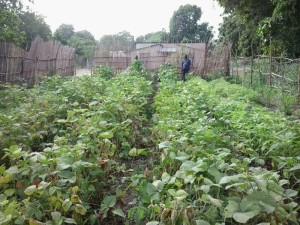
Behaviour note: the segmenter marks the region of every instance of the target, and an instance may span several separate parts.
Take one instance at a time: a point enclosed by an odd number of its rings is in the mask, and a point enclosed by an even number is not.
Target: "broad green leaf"
[[[233,187],[242,187],[246,185],[245,183],[235,183],[233,184],[227,185],[225,188],[225,190],[227,190]]]
[[[33,219],[31,217],[29,220],[29,225],[43,225],[45,224],[41,222]]]
[[[72,201],[71,203],[70,199],[65,199],[62,205],[64,211],[67,212],[70,208],[72,205]]]
[[[62,163],[58,163],[57,166],[57,170],[60,171],[70,168],[72,166],[69,164],[64,163],[66,162],[60,162]]]
[[[193,162],[191,161],[185,161],[185,163],[184,161],[180,167],[180,170],[185,171],[190,171],[192,172],[194,167],[197,165]],[[196,171],[194,172],[198,172],[200,171]]]
[[[106,196],[103,200],[101,205],[105,206],[107,208],[111,208],[115,206],[116,202],[116,196]]]
[[[200,191],[201,190],[205,193],[207,194],[210,190],[210,186],[208,185],[203,185],[200,187]]]
[[[0,202],[2,202],[6,200],[7,200],[7,196],[4,194],[0,194]]]
[[[247,223],[248,220],[254,217],[260,213],[260,211],[250,211],[248,212],[237,212],[233,214],[233,216],[234,220],[240,223]]]
[[[184,190],[177,190],[176,193],[174,189],[169,189],[168,192],[176,199],[181,200],[185,199],[188,195]]]
[[[222,203],[224,202],[218,199],[214,198],[208,194],[203,194],[201,198],[204,200],[208,200],[209,202],[215,206],[220,208],[221,206],[222,208]]]
[[[172,177],[171,177],[170,181],[167,183],[171,184],[175,184],[176,182],[176,177],[174,176]]]
[[[241,174],[236,174],[238,175],[228,176],[222,177],[220,181],[219,180],[219,184],[226,184],[232,182],[237,182],[241,180],[241,178],[245,177]]]
[[[154,194],[157,190],[155,186],[151,183],[148,183],[146,189],[146,193],[150,195],[150,196]]]
[[[279,185],[282,186],[290,183],[289,182],[289,181],[285,179],[283,179],[279,181]]]
[[[257,159],[254,161],[260,165],[264,166],[265,165],[265,161],[262,159]]]
[[[266,188],[267,184],[267,182],[265,178],[261,175],[257,176],[256,176],[253,178],[255,182],[258,186],[258,187],[262,188]]]
[[[241,200],[240,206],[241,210],[241,212],[256,211],[261,211],[261,207],[259,205],[259,199],[258,201],[256,197],[255,198],[253,192],[252,194]],[[263,196],[262,193],[258,192],[257,193],[258,196],[262,195]],[[262,200],[265,200],[265,198],[263,197],[261,197]]]
[[[218,183],[219,183],[220,179],[221,180],[223,176],[222,172],[221,174],[216,167],[211,167],[208,169],[208,173],[214,177],[215,178],[215,182]]]
[[[93,185],[89,185],[88,189],[91,193],[92,192],[96,191],[96,189]]]
[[[8,189],[4,191],[4,194],[8,197],[12,196],[15,192],[15,189],[10,188],[12,189]]]
[[[164,172],[162,175],[162,181],[166,183],[169,181],[171,177],[170,176],[167,172]]]
[[[8,222],[10,222],[12,218],[12,215],[11,214],[7,215],[4,215],[1,211],[0,214],[0,224],[8,224]]]
[[[58,123],[67,123],[67,120],[63,119],[59,119],[55,121]]]
[[[176,193],[174,189],[170,189],[168,190],[169,194],[172,194],[170,195],[175,196]]]
[[[113,137],[115,135],[111,132],[104,132],[102,133],[98,136],[104,139],[109,139]]]
[[[296,164],[298,165],[292,167],[290,170],[291,171],[300,170],[300,164]]]
[[[209,223],[203,220],[196,220],[195,223],[196,221],[196,225],[211,225]]]
[[[81,204],[76,204],[75,209],[76,212],[82,215],[85,215],[87,211],[86,207],[85,209]]]
[[[13,166],[11,167],[5,171],[7,172],[5,173],[11,174],[15,174],[19,173],[19,170],[17,166]]]
[[[188,159],[190,156],[183,152],[178,152],[177,155],[176,159],[180,161],[184,161]]]
[[[154,180],[152,184],[156,187],[156,188],[160,193],[163,189],[165,184],[165,182],[159,180],[155,180],[155,182]]]
[[[70,224],[77,224],[75,220],[71,218],[65,218],[64,221],[65,223]]]
[[[56,188],[54,187],[50,187],[49,190],[49,194],[52,195],[53,195],[56,190]]]
[[[210,179],[206,178],[203,179],[205,180],[203,180],[205,184],[209,186],[213,186],[214,184]]]
[[[56,211],[55,212],[51,212],[51,216],[53,221],[59,221],[61,218],[61,213]]]
[[[159,222],[157,221],[150,221],[152,222],[147,222],[146,225],[159,225]]]
[[[32,195],[37,189],[36,185],[33,185],[28,187],[24,190],[25,191],[23,192],[27,195]]]
[[[14,222],[14,224],[21,225],[25,224],[25,218],[23,216],[19,216]]]
[[[171,146],[171,145],[169,141],[165,141],[159,144],[159,149],[167,148]]]
[[[235,201],[230,200],[229,199],[228,204],[225,208],[225,213],[226,217],[231,218],[233,217],[233,214],[240,211],[240,205],[239,203]]]
[[[114,214],[124,218],[126,217],[123,211],[121,211],[123,210],[119,208],[117,209],[112,211],[113,213]]]
[[[298,191],[290,189],[287,189],[285,192],[286,196],[289,197],[296,197],[298,195]]]
[[[136,148],[132,148],[129,152],[129,154],[128,152],[129,156],[134,157],[138,156],[139,154],[137,149]]]
[[[47,188],[50,184],[50,183],[42,181],[41,181],[38,186],[38,190],[43,190]]]
[[[275,211],[275,207],[268,204],[264,202],[260,201],[258,202],[265,208],[266,212],[270,214],[271,213]]]

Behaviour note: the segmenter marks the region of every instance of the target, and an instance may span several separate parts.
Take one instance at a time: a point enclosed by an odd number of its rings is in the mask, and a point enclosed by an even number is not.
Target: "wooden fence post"
[[[5,76],[5,82],[6,84],[8,80],[9,68],[9,57],[6,55],[8,54],[7,49],[7,45],[6,40],[4,44],[5,48],[5,54],[4,52],[5,56],[6,67]]]
[[[299,67],[298,76],[298,101],[300,101],[300,61],[298,61],[298,69]]]
[[[250,84],[252,88],[253,82],[253,72],[254,60],[254,56],[253,43],[253,39],[251,42],[251,69],[250,80]]]
[[[285,77],[284,79],[283,63],[283,58],[281,54],[280,59],[280,68],[281,82],[282,93],[284,96],[284,83],[285,79],[284,81]]]
[[[204,78],[206,76],[207,72],[207,64],[208,50],[208,46],[206,42],[205,44],[205,48],[204,59],[204,63],[202,71],[200,75],[201,78]]]
[[[59,51],[60,51],[61,43],[59,43],[59,46],[56,53],[55,57],[54,61],[55,59],[54,64],[55,62],[55,67],[54,70],[55,68],[54,74],[57,75],[57,59]]]
[[[271,88],[272,84],[272,39],[270,35],[270,48],[269,52],[270,50],[269,59],[270,68],[269,75],[269,84]]]

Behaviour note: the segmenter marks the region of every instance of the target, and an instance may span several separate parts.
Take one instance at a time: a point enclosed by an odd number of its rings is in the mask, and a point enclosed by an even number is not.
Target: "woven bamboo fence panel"
[[[229,67],[230,53],[230,46],[216,48],[210,52],[208,52],[208,48],[206,43],[188,43],[184,44],[172,43],[159,43],[155,44],[145,44],[145,47],[142,47],[129,52],[114,51],[108,52],[101,49],[97,49],[94,57],[93,64],[94,67],[106,65],[118,71],[126,71],[137,56],[142,61],[144,69],[151,71],[156,71],[163,64],[168,63],[176,67],[177,67],[179,74],[181,71],[181,63],[185,55],[188,55],[188,57],[192,62],[190,71],[197,75],[205,76],[209,73],[216,71],[227,71]]]
[[[30,50],[27,52],[12,44],[8,43],[0,43],[0,82],[14,84],[26,83],[29,85],[34,85],[40,81],[41,77],[54,75],[71,76],[75,74],[76,65],[75,58],[75,49],[68,46],[62,46],[58,41],[53,41],[44,42],[41,38],[37,37],[32,43]]]

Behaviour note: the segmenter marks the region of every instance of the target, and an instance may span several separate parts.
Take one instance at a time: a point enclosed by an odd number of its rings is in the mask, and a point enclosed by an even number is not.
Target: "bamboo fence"
[[[98,48],[95,53],[93,61],[93,67],[106,65],[114,69],[118,72],[126,71],[137,56],[143,63],[144,69],[153,72],[160,68],[161,65],[167,63],[177,67],[179,74],[181,71],[181,62],[186,54],[191,61],[191,67],[190,71],[195,75],[199,75],[203,77],[210,73],[218,71],[222,71],[226,74],[229,74],[230,46],[220,47],[210,50],[209,49],[206,43],[184,43],[186,44],[178,43],[145,43],[144,45],[140,44],[135,50],[124,52],[116,49],[108,51],[105,49]]]
[[[75,74],[76,63],[75,60],[75,49],[70,47],[61,45],[58,41],[52,41],[44,42],[41,38],[37,37],[32,43],[30,50],[27,52],[12,44],[8,43],[0,43],[0,82],[4,83],[17,84],[26,83],[29,85],[33,85],[39,82],[41,77],[45,76],[49,76],[57,74],[64,76],[71,76]]]

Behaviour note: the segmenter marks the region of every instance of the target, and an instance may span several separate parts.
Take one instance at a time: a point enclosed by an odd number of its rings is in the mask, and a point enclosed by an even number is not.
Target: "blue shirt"
[[[184,59],[182,62],[182,69],[185,70],[189,70],[190,69],[191,61],[188,59]]]

